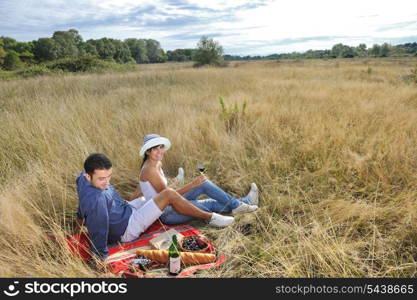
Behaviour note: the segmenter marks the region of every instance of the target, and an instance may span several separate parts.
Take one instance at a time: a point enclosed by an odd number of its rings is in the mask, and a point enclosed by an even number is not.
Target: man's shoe
[[[245,213],[252,212],[258,209],[258,206],[254,205],[250,205],[243,202],[241,202],[239,206],[237,208],[233,209],[231,213],[234,215],[239,214]]]
[[[224,216],[213,212],[212,215],[212,217],[208,224],[211,226],[216,227],[226,227],[232,224],[234,220],[234,217],[228,216]]]

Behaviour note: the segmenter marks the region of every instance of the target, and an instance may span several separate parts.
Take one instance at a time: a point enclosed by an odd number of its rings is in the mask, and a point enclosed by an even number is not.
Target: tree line
[[[51,38],[42,38],[28,42],[20,42],[10,37],[0,36],[0,68],[7,70],[16,70],[25,67],[65,59],[78,58],[85,59],[81,63],[91,62],[91,57],[106,61],[122,64],[163,63],[167,61],[197,61],[196,65],[212,64],[219,65],[224,61],[239,60],[282,59],[342,58],[365,57],[412,56],[417,56],[417,43],[410,43],[393,46],[384,42],[382,45],[375,44],[369,48],[364,44],[353,47],[340,43],[335,45],[329,50],[309,50],[302,53],[296,52],[270,55],[266,56],[247,56],[223,55],[223,49],[219,43],[207,37],[202,37],[198,44],[196,49],[178,49],[165,52],[158,41],[153,39],[144,39],[130,38],[123,40],[108,38],[84,40],[77,30],[71,29],[67,31],[55,31]]]
[[[357,47],[345,45],[341,43],[335,44],[331,49],[325,50],[309,50],[305,52],[294,52],[290,53],[274,54],[266,56],[247,56],[227,55],[223,56],[225,60],[249,60],[272,59],[307,59],[330,58],[342,58],[365,57],[396,57],[417,56],[417,42],[409,43],[397,45],[391,45],[387,43],[380,44],[374,44],[372,47],[368,48],[366,44],[359,44]]]
[[[19,70],[26,66],[33,66],[46,64],[49,69],[60,69],[73,72],[86,69],[90,66],[96,67],[99,63],[97,59],[104,61],[122,64],[162,63],[168,61],[196,61],[198,65],[211,64],[220,64],[223,60],[223,49],[219,44],[212,39],[203,36],[198,43],[196,49],[179,49],[165,52],[161,47],[159,42],[153,39],[142,39],[130,38],[123,40],[109,38],[91,39],[84,41],[82,37],[77,30],[71,29],[67,31],[55,31],[51,38],[40,38],[36,40],[28,42],[20,42],[10,37],[0,36],[0,69],[10,70]],[[34,68],[37,71],[41,70]]]
[[[81,57],[85,55],[91,55],[103,60],[119,63],[160,63],[168,60],[168,56],[161,47],[160,43],[153,39],[144,39],[128,38],[123,41],[109,38],[91,39],[84,41],[81,35],[74,28],[67,31],[55,31],[51,38],[40,38],[36,40],[28,42],[20,42],[10,37],[0,37],[0,66],[7,70],[11,70],[19,68],[23,65],[35,64],[57,60],[65,58],[72,58]]]

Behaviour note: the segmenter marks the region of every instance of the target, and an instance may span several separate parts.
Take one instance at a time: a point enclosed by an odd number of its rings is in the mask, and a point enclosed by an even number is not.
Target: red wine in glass
[[[201,174],[203,174],[205,170],[205,166],[201,164],[197,165],[197,168]]]

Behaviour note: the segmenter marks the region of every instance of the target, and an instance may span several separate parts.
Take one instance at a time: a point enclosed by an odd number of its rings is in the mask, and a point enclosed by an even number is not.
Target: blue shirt
[[[95,187],[85,178],[84,173],[81,173],[76,180],[79,203],[77,214],[78,218],[84,219],[91,239],[93,253],[102,259],[106,258],[108,254],[107,244],[118,242],[124,233],[127,227],[129,219],[132,213],[132,209],[128,202],[122,199],[115,189],[110,184],[106,190],[102,190]]]

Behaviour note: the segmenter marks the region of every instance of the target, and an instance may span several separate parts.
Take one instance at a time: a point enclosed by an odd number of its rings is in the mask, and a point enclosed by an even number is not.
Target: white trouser
[[[162,212],[159,208],[155,203],[153,199],[147,201],[142,197],[133,200],[128,203],[132,206],[132,214],[129,219],[127,228],[125,232],[121,238],[121,242],[129,242],[137,238],[153,223],[161,216]]]

